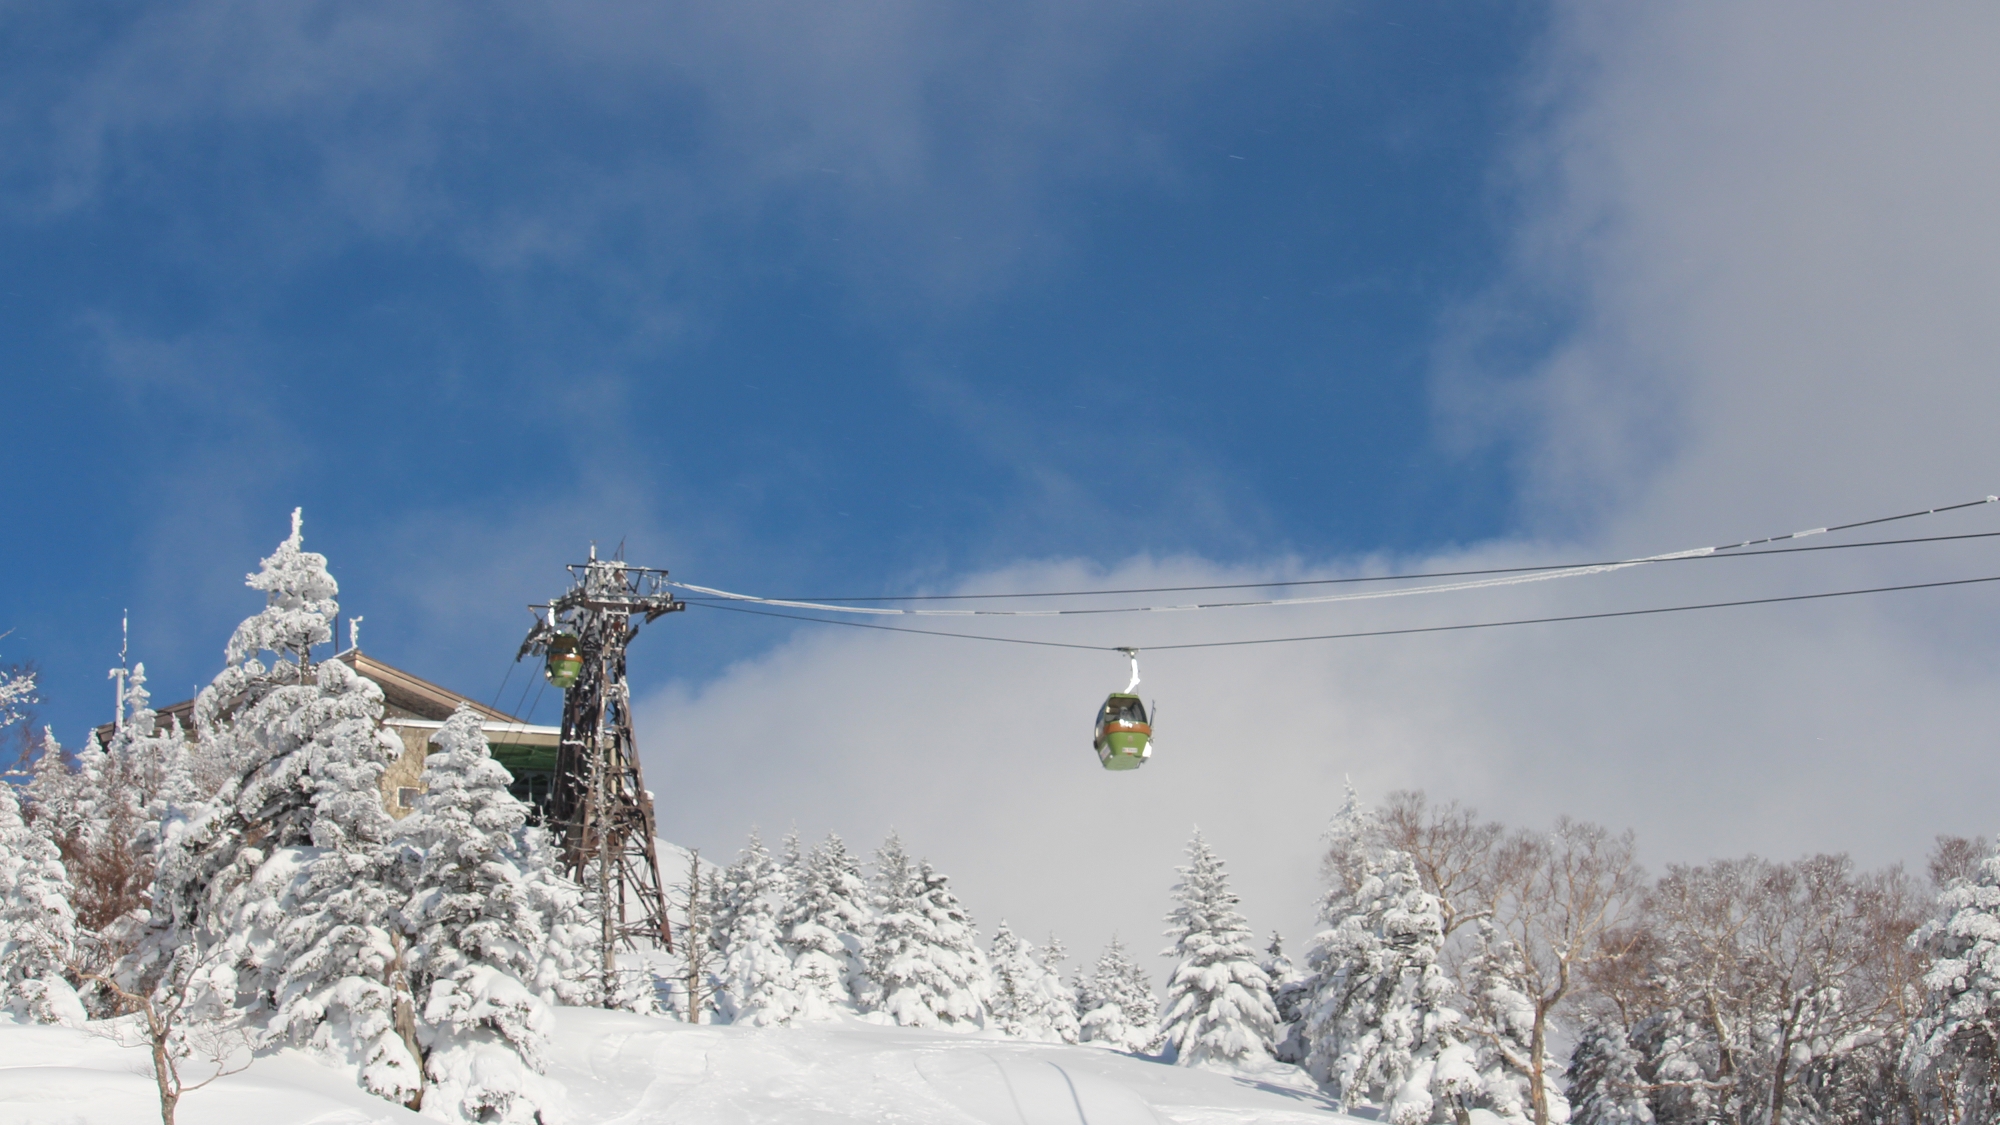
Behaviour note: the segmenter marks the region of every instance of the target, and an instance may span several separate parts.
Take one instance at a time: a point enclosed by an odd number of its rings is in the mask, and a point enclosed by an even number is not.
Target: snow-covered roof
[[[335,655],[332,659],[339,660],[382,689],[385,699],[385,722],[429,721],[433,727],[449,717],[461,703],[470,705],[484,717],[488,737],[501,733],[524,735],[514,741],[539,742],[545,734],[553,735],[558,729],[537,726],[351,648]],[[176,718],[184,729],[192,729],[192,699],[155,709],[161,724]],[[108,723],[95,729],[98,740],[108,743],[115,729]]]

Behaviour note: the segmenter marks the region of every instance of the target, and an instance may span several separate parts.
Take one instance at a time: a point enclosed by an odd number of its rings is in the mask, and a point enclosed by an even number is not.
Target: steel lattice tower
[[[626,649],[643,624],[686,607],[668,589],[666,571],[597,559],[594,547],[589,562],[568,566],[575,585],[549,604],[529,607],[538,615],[516,658],[547,655],[551,641],[566,635],[574,638],[583,664],[574,683],[566,689],[559,747],[546,824],[557,837],[563,871],[595,895],[600,917],[600,953],[606,1006],[611,1005],[617,948],[642,939],[672,949],[666,901],[658,863],[653,802],[644,782],[633,731],[626,674]]]

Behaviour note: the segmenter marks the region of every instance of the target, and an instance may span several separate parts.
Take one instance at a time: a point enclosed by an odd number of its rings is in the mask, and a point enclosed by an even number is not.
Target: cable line
[[[1825,599],[1893,592],[1971,585],[2000,581],[2000,575],[1985,577],[1917,583],[1837,591],[1663,607],[1436,626],[1425,626],[1314,635],[1144,646],[1147,651],[1231,647],[1458,631],[1639,616]],[[703,602],[694,604],[705,608],[840,626],[992,642],[1099,651],[1121,652],[1133,646],[1096,645],[1003,637],[885,625],[775,612],[742,606]]]
[[[1985,577],[1898,585],[1860,589],[1620,611],[1612,611],[1454,625],[1415,627],[1305,636],[1214,642],[1201,642],[1148,646],[1147,651],[1225,647],[1456,631],[1510,626],[1604,619],[1814,600],[1892,592],[1968,585],[2000,581],[2000,575]]]
[[[768,598],[678,582],[669,585],[727,601],[854,615],[950,617],[1044,617],[1304,605],[1360,601],[1509,586],[1610,572],[1653,563],[1714,556],[1721,552],[1813,536],[1997,502],[2000,496],[1989,496],[1984,499],[1896,515],[1713,546],[1623,560],[1548,568],[1503,571],[1498,576],[1396,589],[1280,598],[1175,605],[1070,609],[928,609],[846,605],[800,600]]]
[[[1588,562],[1405,573],[1381,575],[1218,584],[1069,591],[879,596],[825,596],[792,600],[822,602],[958,601],[1080,597],[1313,586],[1518,573],[1610,565],[1633,560],[1599,560]],[[1651,562],[1708,561],[2000,537],[1997,531],[1742,551],[1729,554],[1677,555],[1645,560]],[[706,599],[699,596],[685,600],[700,604]]]

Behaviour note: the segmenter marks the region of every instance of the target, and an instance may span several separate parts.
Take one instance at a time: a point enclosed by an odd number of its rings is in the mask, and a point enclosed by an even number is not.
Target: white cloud
[[[1236,872],[1254,925],[1303,933],[1313,897],[1315,838],[1346,773],[1371,794],[1412,784],[1530,826],[1565,811],[1638,831],[1653,861],[1847,848],[1867,862],[1919,858],[1933,832],[1990,832],[2000,767],[1990,715],[2000,590],[1975,588],[1619,621],[1148,656],[1146,688],[1165,708],[1158,759],[1136,775],[1105,775],[1087,750],[1088,712],[1124,674],[1116,657],[821,629],[704,683],[649,699],[639,717],[665,819],[710,849],[734,849],[747,825],[839,831],[870,848],[892,824],[957,878],[984,923],[1003,915],[1029,934],[1054,925],[1084,954],[1118,928],[1142,950],[1152,941],[1181,846],[1198,821]],[[1441,408],[1519,449],[1528,475],[1519,539],[1405,567],[1652,552],[1888,513],[2000,491],[1992,432],[2000,406],[2000,211],[2000,17],[1991,8],[1711,5],[1567,12],[1551,32],[1535,134],[1521,153],[1525,232],[1508,278],[1466,310],[1441,354],[1480,355],[1503,310],[1556,307],[1570,324],[1546,360],[1524,375],[1455,364],[1440,382]],[[2000,573],[1991,545],[1968,544],[1703,563],[1494,592],[1331,609],[1090,621],[1072,631],[1107,645],[1565,613]],[[1104,574],[1070,563],[1029,564],[968,583],[987,588],[1241,578],[1212,564],[1134,560]],[[2000,513],[1987,508],[1888,528],[1915,534],[2000,528]]]

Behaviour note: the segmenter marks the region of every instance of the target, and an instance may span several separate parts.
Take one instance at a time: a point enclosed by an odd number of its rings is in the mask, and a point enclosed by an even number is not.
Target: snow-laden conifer
[[[892,835],[876,854],[875,915],[864,956],[870,983],[869,1007],[890,1016],[898,1025],[920,1027],[982,1027],[991,978],[967,915],[947,887],[945,879],[926,864],[913,864],[898,837]]]
[[[82,822],[79,806],[81,785],[67,752],[55,738],[52,729],[45,727],[37,743],[29,781],[25,791],[26,803],[23,814],[42,836],[55,844],[66,864],[74,853]]]
[[[1042,986],[1045,993],[1053,1027],[1062,1042],[1074,1044],[1080,1041],[1080,1014],[1076,988],[1062,980],[1062,966],[1068,956],[1065,945],[1052,932],[1037,959],[1043,971]]]
[[[132,669],[122,691],[121,721],[108,743],[100,746],[95,737],[80,756],[74,782],[75,829],[70,863],[79,923],[97,936],[98,969],[135,948],[151,918],[151,887],[156,876],[162,822],[185,812],[194,799],[187,739],[176,721],[161,728],[151,707],[143,662]]]
[[[23,719],[29,706],[36,702],[36,674],[31,670],[0,671],[0,730],[5,728]]]
[[[1922,979],[1921,1005],[1906,1043],[1903,1065],[1908,1082],[1940,1121],[1992,1121],[2000,1117],[2000,853],[1983,857],[1970,878],[1954,878],[1940,893],[1933,916],[1910,937],[1912,946],[1928,956],[1929,966]]]
[[[1435,896],[1424,890],[1410,856],[1378,844],[1371,815],[1350,786],[1344,804],[1329,826],[1326,868],[1329,884],[1320,905],[1320,927],[1307,957],[1312,991],[1303,1006],[1307,1070],[1346,1106],[1374,1103],[1399,1125],[1416,1125],[1473,1103],[1482,1086],[1471,1052],[1460,1040],[1461,1014],[1453,1004],[1454,990],[1440,963],[1444,938],[1441,908]]]
[[[793,977],[803,1019],[827,1019],[842,1007],[855,1003],[867,988],[866,965],[861,954],[870,924],[869,891],[856,863],[838,835],[830,835],[805,857],[790,885],[790,898],[778,918],[784,946],[793,959]]]
[[[81,1023],[82,1012],[66,974],[75,958],[78,937],[70,897],[70,884],[55,843],[24,821],[14,786],[0,781],[0,1007],[21,1018],[45,1022]]]
[[[551,973],[569,940],[562,924],[571,921],[582,894],[555,870],[539,830],[526,826],[527,808],[508,793],[508,772],[491,758],[480,714],[463,704],[432,738],[435,749],[426,759],[424,806],[400,824],[400,836],[413,848],[414,874],[404,914],[414,936],[403,965],[422,1021],[417,1033],[424,1055],[426,1113],[466,1121],[531,1121],[552,1099],[544,1075],[553,1023]]]
[[[1115,934],[1087,977],[1080,972],[1075,985],[1079,1015],[1079,1041],[1099,1043],[1118,1050],[1142,1053],[1154,1050],[1158,1041],[1158,1002],[1143,969],[1130,955]]]
[[[993,981],[990,1003],[990,1027],[1009,1036],[1043,1042],[1077,1042],[1074,1000],[1050,966],[1038,957],[1031,943],[1014,934],[1003,919],[991,941],[989,960]]]
[[[1197,830],[1189,846],[1190,864],[1179,869],[1182,879],[1174,889],[1176,905],[1168,917],[1173,945],[1163,953],[1177,962],[1169,983],[1162,1029],[1169,1057],[1179,1065],[1247,1064],[1269,1057],[1277,1018],[1271,999],[1270,984],[1257,960],[1250,929],[1235,908],[1238,898],[1229,890],[1225,868]]]
[[[398,974],[402,939],[400,915],[408,875],[404,858],[390,839],[396,827],[381,804],[379,784],[385,766],[401,752],[396,740],[379,729],[380,692],[342,663],[330,662],[315,670],[319,696],[299,714],[301,781],[310,795],[307,844],[275,848],[249,885],[253,893],[236,902],[246,936],[271,933],[270,961],[254,943],[244,945],[245,959],[268,978],[271,1031],[325,1058],[357,1067],[360,1084],[386,1099],[408,1104],[422,1088],[420,1061],[411,1055],[406,1029],[397,1028]]]
[[[1482,1085],[1479,1104],[1509,1125],[1525,1125],[1533,1119],[1532,1078],[1534,1003],[1515,983],[1523,977],[1521,950],[1489,921],[1480,920],[1477,950],[1463,972],[1472,985],[1469,1008],[1479,1031],[1474,1047]],[[1550,1089],[1550,1119],[1556,1123],[1567,1120],[1568,1104],[1561,1093]],[[1542,1059],[1544,1074],[1560,1072],[1552,1057]]]
[[[173,956],[219,967],[194,982],[224,991],[215,1001],[238,1010],[273,1036],[354,1068],[364,1087],[398,1102],[415,1098],[421,1071],[395,1021],[398,931],[394,910],[403,903],[405,871],[389,839],[393,826],[381,804],[379,778],[403,747],[380,727],[384,701],[380,689],[341,662],[312,663],[311,648],[330,639],[336,587],[322,556],[304,551],[296,511],[291,535],[246,583],[265,594],[266,606],[236,629],[227,648],[228,665],[196,699],[199,752],[226,776],[213,798],[175,822],[165,836],[153,898],[154,921],[146,943],[128,969],[143,987]]]
[[[1279,1060],[1296,1064],[1302,1062],[1306,1053],[1301,1015],[1311,991],[1308,975],[1297,968],[1284,950],[1281,934],[1274,930],[1271,934],[1261,965],[1271,985],[1271,995],[1278,1022],[1274,1036],[1273,1053]]]
[[[720,884],[720,908],[716,911],[717,943],[722,958],[717,972],[716,1009],[727,1022],[751,1026],[789,1025],[801,1012],[802,1004],[793,977],[791,960],[782,944],[777,913],[783,904],[787,879],[754,832],[740,859],[725,872]]]
[[[1655,1117],[1645,1098],[1645,1083],[1639,1071],[1642,1056],[1629,1040],[1625,1029],[1612,1019],[1588,1018],[1581,1029],[1567,1068],[1567,1097],[1571,1106],[1570,1125],[1654,1125]]]

